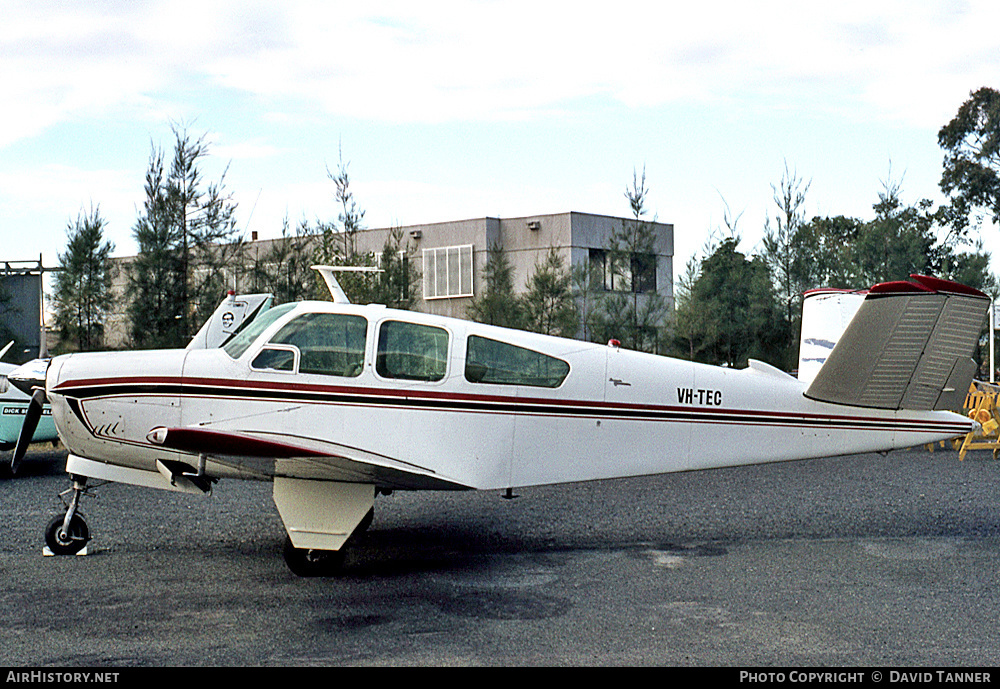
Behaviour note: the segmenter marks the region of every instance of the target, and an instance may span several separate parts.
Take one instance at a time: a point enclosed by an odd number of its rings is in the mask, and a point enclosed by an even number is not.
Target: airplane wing
[[[450,490],[463,490],[471,488],[442,476],[426,468],[337,443],[268,432],[240,432],[215,430],[198,427],[159,427],[151,431],[147,437],[153,443],[174,450],[208,457],[220,463],[242,469],[254,469],[264,474],[355,483],[366,483],[393,489]]]
[[[990,298],[981,292],[949,281],[913,275],[910,281],[884,283],[871,288],[851,322],[805,393],[807,397],[821,401],[872,408],[921,410],[960,409],[977,367],[972,357],[990,304]]]

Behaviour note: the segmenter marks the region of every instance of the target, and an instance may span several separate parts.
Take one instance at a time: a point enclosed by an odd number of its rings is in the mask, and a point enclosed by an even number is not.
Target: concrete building
[[[9,338],[16,340],[19,346],[8,351],[3,360],[8,363],[22,363],[40,355],[45,356],[46,352],[40,348],[43,298],[42,294],[43,274],[54,269],[43,267],[41,256],[36,260],[0,261],[0,334],[3,338],[0,342],[0,348],[6,346]]]
[[[420,275],[420,293],[415,308],[421,312],[464,318],[469,303],[484,290],[482,274],[490,245],[498,244],[503,247],[513,269],[515,291],[523,292],[536,264],[541,262],[553,247],[568,267],[593,262],[603,265],[611,236],[630,219],[574,212],[512,218],[483,218],[407,226],[402,227],[404,238],[412,246]],[[624,287],[612,284],[610,276],[606,277],[606,288],[645,292],[657,291],[673,308],[673,224],[652,223],[656,238],[654,255],[637,262],[642,272]],[[132,257],[116,259],[119,265],[116,289],[123,299],[115,317],[108,321],[108,346],[125,346],[127,330],[124,301],[127,286],[126,271]],[[392,228],[360,230],[356,236],[357,251],[380,254]],[[250,240],[243,251],[246,257],[265,256],[274,240]],[[254,290],[241,273],[238,265],[226,280],[237,292]]]

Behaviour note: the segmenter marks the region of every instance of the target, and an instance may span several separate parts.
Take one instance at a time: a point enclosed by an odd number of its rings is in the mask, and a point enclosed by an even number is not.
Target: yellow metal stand
[[[997,399],[1000,394],[1000,387],[985,383],[973,382],[965,403],[965,410],[968,416],[980,423],[982,429],[978,432],[971,432],[966,435],[959,449],[959,459],[963,460],[968,450],[983,449],[991,450],[995,460],[1000,449],[1000,419],[997,415]]]

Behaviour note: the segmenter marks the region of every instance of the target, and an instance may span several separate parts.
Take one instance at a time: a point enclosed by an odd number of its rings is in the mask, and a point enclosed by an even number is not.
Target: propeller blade
[[[36,389],[31,397],[11,461],[11,475],[16,474],[20,464],[26,453],[42,413],[43,403],[45,399],[45,391],[41,389]]]

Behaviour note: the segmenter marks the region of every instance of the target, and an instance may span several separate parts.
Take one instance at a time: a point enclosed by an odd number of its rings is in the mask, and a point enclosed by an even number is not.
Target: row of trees
[[[752,257],[741,252],[736,222],[727,220],[728,236],[708,242],[701,258],[691,259],[677,286],[675,315],[672,332],[674,352],[694,360],[740,366],[749,358],[759,358],[791,371],[796,365],[802,293],[818,286],[853,289],[885,281],[906,279],[910,274],[926,274],[957,281],[997,296],[997,279],[989,270],[990,255],[977,236],[984,222],[1000,223],[1000,91],[984,88],[972,93],[952,121],[940,130],[938,140],[946,155],[940,185],[949,200],[937,208],[927,198],[910,205],[903,202],[901,182],[889,176],[872,207],[875,216],[868,220],[843,216],[819,216],[806,221],[805,202],[810,184],[786,166],[781,182],[773,188],[774,216],[767,219],[761,249]]]
[[[740,237],[734,228],[727,237],[707,246],[701,260],[692,259],[678,284],[672,343],[677,353],[694,360],[740,366],[749,358],[761,359],[790,371],[797,366],[797,359],[802,293],[817,286],[854,289],[886,281],[906,279],[910,274],[925,274],[950,279],[995,294],[998,285],[989,270],[990,255],[979,244],[961,240],[961,236],[942,227],[940,220],[947,210],[933,208],[927,199],[908,206],[901,200],[899,183],[887,182],[873,205],[874,217],[869,220],[840,216],[819,216],[805,222],[800,210],[805,194],[786,194],[789,189],[801,193],[809,186],[798,177],[786,174],[775,196],[781,222],[767,229],[758,254],[749,256],[739,251]]]
[[[126,309],[130,344],[136,348],[183,347],[215,308],[228,288],[226,274],[240,273],[242,289],[274,293],[276,303],[311,298],[327,298],[327,291],[311,266],[317,264],[377,266],[380,270],[374,278],[347,273],[341,282],[352,301],[385,303],[396,308],[410,308],[415,300],[418,272],[410,269],[414,248],[404,244],[401,229],[393,230],[380,257],[357,253],[354,239],[365,215],[355,204],[346,165],[342,161],[336,173],[329,172],[341,210],[337,221],[300,222],[293,230],[285,220],[280,239],[271,243],[265,253],[249,252],[235,221],[236,205],[225,186],[225,171],[218,181],[206,182],[200,166],[210,151],[203,137],[193,138],[185,128],[173,126],[174,143],[171,157],[153,146],[145,179],[145,201],[132,231],[139,254],[126,266],[128,291]],[[102,347],[103,327],[114,306],[111,286],[115,277],[110,256],[114,246],[102,238],[106,224],[97,207],[69,224],[66,252],[60,255],[53,300],[62,349],[88,350]]]
[[[355,303],[382,303],[394,308],[411,309],[417,300],[420,275],[413,246],[398,227],[391,230],[379,255],[357,250],[357,233],[363,229],[364,212],[355,201],[347,165],[341,157],[337,171],[327,171],[339,209],[337,220],[298,223],[293,229],[286,219],[279,239],[270,243],[266,251],[248,250],[235,225],[235,204],[225,188],[225,173],[218,182],[205,183],[199,165],[209,152],[203,138],[192,138],[186,130],[175,126],[172,157],[153,147],[145,180],[145,202],[132,231],[140,252],[127,267],[128,301],[126,307],[130,344],[136,348],[182,347],[215,308],[226,289],[225,273],[239,273],[242,290],[274,293],[276,303],[311,298],[327,298],[327,289],[311,266],[318,264],[376,268],[377,273],[345,272],[338,277],[345,292]],[[467,314],[471,319],[568,337],[582,331],[590,340],[616,336],[628,347],[652,350],[659,345],[668,308],[664,299],[655,292],[640,300],[634,291],[605,292],[603,275],[585,265],[571,271],[554,249],[538,264],[519,297],[513,282],[513,272],[501,247],[490,247],[484,273],[486,292],[470,304]],[[102,240],[105,223],[96,208],[69,225],[67,251],[59,257],[62,268],[57,281],[54,303],[64,348],[91,349],[100,347],[104,321],[112,307],[110,254],[114,246]],[[651,223],[645,220],[645,175],[625,191],[634,215],[611,236],[606,269],[618,285],[631,280],[635,255],[652,256],[655,237]]]
[[[653,223],[647,219],[645,174],[635,175],[625,194],[632,214],[612,235],[602,263],[567,266],[554,250],[539,261],[520,296],[515,288],[513,270],[501,246],[490,247],[483,272],[484,290],[471,304],[467,315],[474,320],[597,341],[617,338],[625,347],[669,354],[711,363],[741,366],[753,356],[790,370],[795,364],[802,291],[819,286],[854,288],[925,272],[988,290],[997,289],[977,233],[984,221],[1000,222],[1000,92],[985,88],[973,93],[952,121],[938,132],[946,157],[940,186],[950,200],[937,209],[927,199],[906,205],[899,180],[886,179],[874,205],[871,220],[832,215],[806,219],[807,182],[788,168],[772,192],[776,212],[765,221],[764,239],[755,254],[743,253],[736,219],[726,214],[726,230],[708,240],[700,256],[690,260],[677,285],[675,312],[659,294],[631,282],[649,273],[648,261],[655,259]],[[217,182],[205,182],[199,166],[209,149],[204,141],[175,126],[171,159],[154,147],[146,175],[144,207],[132,231],[140,250],[129,270],[129,316],[131,344],[138,347],[183,346],[225,292],[224,269],[238,266],[255,291],[271,291],[279,302],[324,296],[326,292],[309,266],[319,263],[378,267],[375,274],[344,274],[343,286],[353,300],[410,308],[416,299],[419,276],[413,249],[399,229],[393,231],[379,256],[357,251],[356,240],[365,216],[353,197],[347,166],[341,158],[337,170],[328,172],[340,210],[336,221],[284,225],[281,237],[262,255],[247,253],[235,223],[235,203],[225,189],[225,172]],[[64,342],[81,349],[98,348],[110,302],[109,243],[103,239],[104,222],[95,208],[72,222],[53,301]]]

